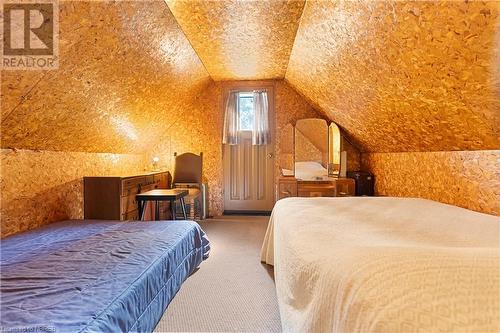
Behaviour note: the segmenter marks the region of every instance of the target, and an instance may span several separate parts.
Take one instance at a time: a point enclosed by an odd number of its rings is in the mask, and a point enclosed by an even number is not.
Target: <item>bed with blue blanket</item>
[[[60,222],[6,238],[1,241],[1,306],[0,329],[10,331],[20,329],[24,331],[78,332],[151,332],[186,278],[208,257],[210,245],[203,231],[197,223],[188,221],[127,222],[85,220]]]

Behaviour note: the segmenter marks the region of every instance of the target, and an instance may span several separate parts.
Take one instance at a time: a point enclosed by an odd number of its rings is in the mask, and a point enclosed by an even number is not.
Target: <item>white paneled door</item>
[[[224,145],[224,187],[225,211],[271,211],[274,204],[274,148],[272,144],[264,145],[252,145],[252,131],[242,131],[239,145]]]

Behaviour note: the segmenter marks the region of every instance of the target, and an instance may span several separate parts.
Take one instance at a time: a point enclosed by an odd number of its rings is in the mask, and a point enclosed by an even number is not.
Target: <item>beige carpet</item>
[[[212,248],[210,258],[201,264],[200,269],[187,279],[169,306],[156,328],[155,332],[281,332],[280,319],[272,273],[269,267],[260,263],[260,250],[267,225],[268,217],[241,217],[227,216],[219,218],[206,220],[200,223],[210,239]]]

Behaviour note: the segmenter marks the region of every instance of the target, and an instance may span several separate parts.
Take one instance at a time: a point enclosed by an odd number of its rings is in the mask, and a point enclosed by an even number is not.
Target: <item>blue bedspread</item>
[[[42,228],[9,237],[1,241],[1,294],[0,331],[15,331],[19,329],[28,332],[50,331],[55,332],[149,332],[153,330],[168,305],[185,280],[209,254],[209,243],[198,224],[188,221],[132,222],[86,221],[60,221]]]

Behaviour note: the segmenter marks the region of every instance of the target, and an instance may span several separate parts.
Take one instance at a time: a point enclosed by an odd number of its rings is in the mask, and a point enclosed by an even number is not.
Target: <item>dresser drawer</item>
[[[138,193],[139,188],[142,187],[145,182],[145,177],[133,177],[135,178],[131,178],[125,179],[122,183],[122,196],[127,196],[129,195]]]
[[[127,196],[124,197],[121,197],[121,214],[124,214],[134,210],[136,210],[138,209],[137,202],[135,199],[135,194]]]
[[[335,196],[335,186],[330,183],[320,184],[314,183],[310,184],[304,183],[298,184],[298,197],[330,197]]]
[[[157,188],[158,187],[154,184],[150,184],[152,185],[146,185],[141,187],[141,193],[149,191]],[[134,196],[135,198],[135,195]]]
[[[339,197],[346,196],[354,196],[355,194],[355,183],[354,179],[346,178],[342,178],[344,179],[338,179],[336,180],[335,189],[335,196]]]
[[[141,184],[144,186],[151,185],[155,184],[155,176],[153,175],[149,175],[151,176],[147,176],[144,178],[144,182]]]
[[[281,182],[279,183],[278,194],[278,198],[280,199],[290,197],[296,197],[297,195],[297,183],[295,182]]]
[[[140,192],[148,191],[159,187],[159,179],[154,179],[156,178],[152,175],[148,176],[128,179],[124,181],[122,187],[122,196],[134,195]]]
[[[127,212],[131,210],[137,209],[137,205],[136,196],[139,192],[136,190],[134,194],[131,194],[127,196],[122,196],[121,199],[121,212],[122,214]],[[154,189],[158,187],[154,183],[150,185],[145,185],[140,187],[140,192],[146,192]]]
[[[158,187],[159,188],[167,188],[167,175],[166,173],[162,173],[160,174],[154,175],[154,182]]]
[[[138,212],[137,208],[136,210],[130,211],[126,213],[120,215],[122,216],[121,220],[139,220]]]

